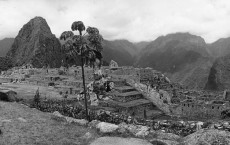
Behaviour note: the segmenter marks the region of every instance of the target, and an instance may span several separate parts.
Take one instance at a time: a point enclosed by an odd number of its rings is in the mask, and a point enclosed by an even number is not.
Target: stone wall
[[[127,80],[127,83],[132,86],[137,90],[143,94],[143,96],[149,100],[156,106],[165,113],[169,115],[171,115],[172,111],[170,111],[170,104],[171,106],[170,101],[171,103],[170,98],[169,94],[167,94],[167,92],[162,90],[160,91],[163,95],[163,98],[160,94],[160,93],[150,87],[140,83],[136,83],[135,81],[131,80]],[[167,103],[164,103],[164,100],[167,100]]]
[[[188,102],[184,103],[181,103],[182,116],[192,117],[209,118],[218,117],[216,118],[220,117],[221,113],[223,110],[227,109],[228,106],[227,106],[223,104],[198,104],[194,102]]]

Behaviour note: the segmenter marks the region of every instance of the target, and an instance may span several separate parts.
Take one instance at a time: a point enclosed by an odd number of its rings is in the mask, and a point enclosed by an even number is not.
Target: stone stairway
[[[169,94],[165,91],[161,90],[158,92],[151,88],[147,88],[147,86],[143,84],[135,82],[136,81],[130,80],[126,80],[127,84],[130,86],[131,86],[141,93],[144,97],[145,98],[149,100],[155,105],[162,111],[167,115],[171,115],[170,107],[171,103]],[[167,100],[167,103],[164,103],[164,100]],[[163,97],[160,95],[161,93],[163,96]]]

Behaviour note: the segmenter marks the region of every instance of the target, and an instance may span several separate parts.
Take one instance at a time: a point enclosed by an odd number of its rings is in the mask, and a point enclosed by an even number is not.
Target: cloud
[[[230,1],[228,0],[149,0],[72,0],[19,0],[8,0],[6,1],[0,0],[0,39],[7,37],[15,37],[22,26],[35,16],[41,16],[46,19],[53,33],[58,37],[64,30],[70,30],[70,27],[73,21],[82,20],[86,26],[93,26],[98,27],[104,38],[112,40],[115,39],[126,39],[133,41],[153,40],[159,36],[177,32],[189,32],[203,37],[208,42],[212,42],[222,37],[230,37]]]

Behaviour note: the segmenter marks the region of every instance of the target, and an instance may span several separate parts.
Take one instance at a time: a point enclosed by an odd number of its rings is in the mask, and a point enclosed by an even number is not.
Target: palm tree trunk
[[[85,104],[86,114],[86,118],[89,122],[90,120],[90,118],[88,114],[88,105],[87,107],[88,103],[88,102],[86,94],[86,87],[85,83],[84,68],[84,60],[82,56],[82,49],[81,52],[81,61],[82,75],[83,82],[84,96]],[[82,32],[80,31],[79,32],[79,33],[82,37]]]
[[[88,104],[86,93],[85,82],[84,69],[84,64],[83,60],[84,62],[82,55],[81,57],[81,61],[82,75],[83,83],[84,93],[85,105],[86,113],[86,117],[89,122],[90,119],[88,113],[88,109],[87,102]]]

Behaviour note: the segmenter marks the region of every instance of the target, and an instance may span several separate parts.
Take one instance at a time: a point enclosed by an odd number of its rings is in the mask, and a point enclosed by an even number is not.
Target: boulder
[[[17,93],[15,91],[9,90],[0,90],[0,99],[1,101],[12,102],[19,101],[18,96],[17,98]]]
[[[70,117],[65,117],[67,123],[75,123],[79,125],[86,126],[88,123],[88,121],[84,119],[77,119]]]
[[[97,124],[96,128],[99,129],[100,132],[103,133],[110,133],[114,132],[118,129],[118,125],[113,124],[104,122],[101,122]]]
[[[171,133],[165,133],[161,131],[157,131],[153,133],[152,132],[152,136],[154,136],[158,139],[167,140],[175,140],[173,141],[180,139],[181,137],[175,134]]]
[[[88,126],[91,128],[96,128],[96,126],[102,121],[96,120],[92,120],[92,121],[88,123]]]
[[[18,120],[22,122],[27,122],[27,120],[23,119],[25,118],[19,117]]]
[[[138,128],[137,125],[129,124],[127,127],[127,129],[130,133],[134,135],[138,132]]]
[[[118,133],[125,134],[127,131],[128,125],[124,122],[120,123],[118,126],[118,131],[117,129]]]
[[[66,121],[65,117],[57,111],[56,111],[52,113],[51,118],[58,121]]]
[[[85,139],[87,139],[85,140],[93,138],[93,134],[92,134],[89,132],[86,133],[80,138]]]
[[[153,145],[178,145],[180,144],[176,141],[166,140],[154,139],[150,141]]]

